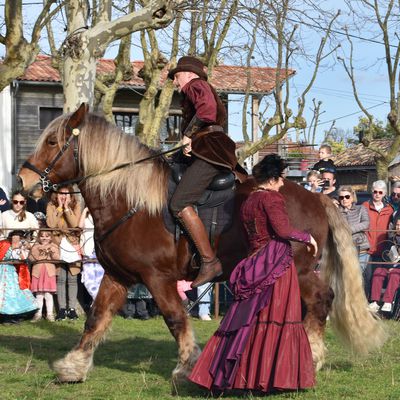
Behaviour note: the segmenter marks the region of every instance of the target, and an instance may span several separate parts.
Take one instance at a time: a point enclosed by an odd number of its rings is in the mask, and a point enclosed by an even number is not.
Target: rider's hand
[[[307,244],[307,249],[309,252],[313,252],[313,257],[317,257],[316,256],[318,252],[318,245],[316,241],[312,235],[310,235],[310,242],[311,243]]]
[[[191,155],[190,153],[192,149],[191,148],[191,142],[192,142],[191,138],[188,137],[184,135],[182,141],[182,145],[186,145],[183,149],[183,154],[186,156],[190,157]]]

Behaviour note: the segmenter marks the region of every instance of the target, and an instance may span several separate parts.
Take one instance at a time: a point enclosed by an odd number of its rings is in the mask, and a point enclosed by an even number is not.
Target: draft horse
[[[176,280],[192,278],[194,272],[190,265],[190,249],[186,238],[182,236],[178,241],[165,227],[161,211],[167,206],[167,182],[170,172],[169,166],[162,157],[151,158],[154,152],[106,121],[102,116],[89,113],[86,106],[82,106],[74,113],[61,116],[50,123],[39,139],[36,150],[21,169],[19,175],[25,189],[31,188],[40,180],[46,189],[55,184],[76,181],[94,219],[97,257],[106,271],[98,294],[89,312],[79,344],[62,359],[55,362],[53,366],[61,382],[84,381],[93,363],[93,354],[98,344],[104,337],[113,317],[125,302],[128,286],[141,281],[150,290],[179,349],[178,363],[173,372],[173,379],[185,378],[190,372],[200,352],[176,288]],[[303,308],[304,325],[311,344],[315,368],[319,369],[324,361],[325,350],[323,338],[328,313],[336,331],[355,352],[367,353],[381,346],[385,336],[380,322],[367,308],[357,254],[352,243],[351,234],[331,200],[325,196],[311,193],[287,179],[281,191],[285,197],[291,222],[295,227],[309,231],[317,239],[321,258],[321,278],[314,273],[315,261],[303,244],[293,244],[296,265],[298,272]],[[217,251],[224,267],[224,276],[220,279],[227,279],[237,263],[246,256],[246,242],[239,219],[240,206],[255,183],[250,179],[237,187],[232,228],[217,239]]]

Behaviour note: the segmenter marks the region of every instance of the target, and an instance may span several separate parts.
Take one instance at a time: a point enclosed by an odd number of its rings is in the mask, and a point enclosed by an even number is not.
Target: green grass
[[[209,397],[209,393],[189,383],[177,387],[178,394],[172,397],[170,379],[171,373],[176,363],[176,346],[162,319],[158,318],[147,321],[131,320],[124,320],[120,317],[116,317],[106,342],[100,345],[95,354],[95,367],[90,373],[86,382],[78,384],[58,384],[52,371],[49,366],[51,362],[61,357],[77,343],[83,328],[83,320],[71,322],[49,323],[45,321],[34,324],[27,322],[17,325],[0,326],[0,400],[39,399],[93,399],[97,400],[114,399],[200,399]],[[387,400],[400,399],[400,324],[393,321],[385,322],[390,334],[390,338],[381,352],[377,353],[366,359],[357,359],[343,349],[329,328],[327,332],[328,357],[325,367],[317,374],[317,386],[312,390],[298,393],[284,393],[272,396],[273,400],[290,398],[303,399],[334,400],[338,399]],[[205,322],[195,320],[193,323],[199,343],[203,346],[218,325],[217,321]],[[223,396],[228,399],[248,398],[260,398],[254,394],[231,394]]]

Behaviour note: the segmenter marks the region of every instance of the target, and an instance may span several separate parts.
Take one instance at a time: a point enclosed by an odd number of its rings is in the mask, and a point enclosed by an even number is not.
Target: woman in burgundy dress
[[[277,390],[294,390],[312,387],[315,383],[314,369],[310,345],[301,320],[301,301],[296,269],[294,265],[292,249],[289,241],[303,242],[316,256],[317,246],[315,240],[309,233],[295,230],[290,226],[283,197],[278,190],[284,183],[282,174],[287,165],[276,153],[267,156],[253,168],[253,175],[258,185],[242,206],[241,217],[246,230],[250,246],[249,256],[238,264],[232,274],[230,280],[234,295],[234,302],[230,307],[219,328],[209,341],[190,375],[190,380],[211,390],[240,389],[254,390],[266,392]]]

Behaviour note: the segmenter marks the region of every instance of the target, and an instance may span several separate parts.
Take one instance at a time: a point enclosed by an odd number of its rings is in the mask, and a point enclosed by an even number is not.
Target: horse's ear
[[[83,121],[86,114],[88,113],[89,109],[89,105],[86,103],[82,103],[78,109],[73,113],[69,119],[68,124],[69,128],[72,130],[79,127]]]

